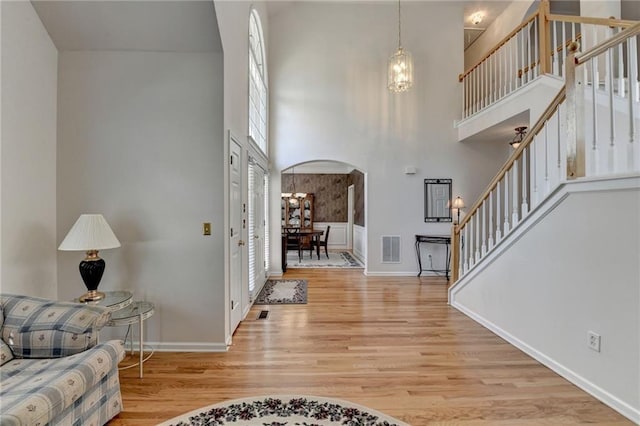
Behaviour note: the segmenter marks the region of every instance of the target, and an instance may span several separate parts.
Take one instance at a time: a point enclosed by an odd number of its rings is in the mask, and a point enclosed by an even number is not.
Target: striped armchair
[[[124,358],[124,349],[120,341],[111,341],[98,344],[98,332],[111,317],[108,309],[96,306],[54,301],[26,296],[0,295],[0,424],[4,426],[35,425],[103,425],[122,410],[122,406],[117,365]]]

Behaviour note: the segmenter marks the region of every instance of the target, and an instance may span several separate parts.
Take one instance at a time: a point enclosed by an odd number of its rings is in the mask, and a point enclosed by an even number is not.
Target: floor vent
[[[400,236],[382,236],[382,263],[400,263]]]
[[[257,318],[259,320],[267,319],[269,314],[269,311],[267,310],[261,310]]]

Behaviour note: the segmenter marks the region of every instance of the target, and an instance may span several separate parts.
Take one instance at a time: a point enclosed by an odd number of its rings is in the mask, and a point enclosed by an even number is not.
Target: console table
[[[445,273],[447,280],[449,280],[450,266],[450,251],[451,237],[444,235],[415,235],[415,245],[419,269],[417,277],[420,277],[423,271],[425,271]],[[445,269],[423,269],[421,259],[420,245],[423,244],[443,244],[446,248],[446,264]]]

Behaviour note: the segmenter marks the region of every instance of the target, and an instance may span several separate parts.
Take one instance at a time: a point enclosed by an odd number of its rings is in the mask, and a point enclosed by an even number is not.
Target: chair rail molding
[[[331,231],[329,235],[328,249],[347,249],[348,240],[347,239],[347,232],[348,222],[314,222],[314,229],[319,230],[325,231],[329,225],[331,227]]]

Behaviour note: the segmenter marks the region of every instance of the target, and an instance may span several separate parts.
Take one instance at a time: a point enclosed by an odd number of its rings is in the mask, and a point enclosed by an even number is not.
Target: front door
[[[230,231],[230,298],[229,302],[230,314],[230,332],[232,335],[242,319],[241,297],[242,299],[242,274],[243,248],[245,243],[242,239],[243,232],[242,225],[243,216],[242,201],[242,150],[239,144],[230,136],[229,153],[230,151],[229,163]]]

